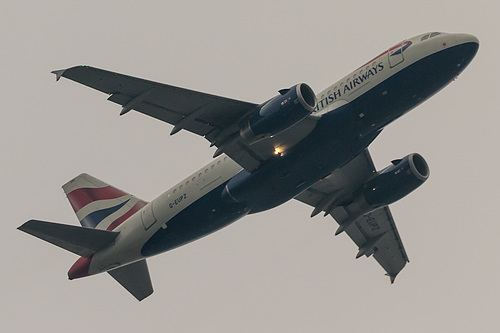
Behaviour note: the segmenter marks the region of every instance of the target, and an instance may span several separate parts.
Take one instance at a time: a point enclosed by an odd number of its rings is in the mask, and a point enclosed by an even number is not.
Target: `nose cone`
[[[472,35],[468,34],[451,34],[451,46],[455,46],[464,51],[464,55],[468,58],[469,62],[476,54],[478,50],[479,46],[479,42],[478,38]]]
[[[454,34],[456,42],[457,45],[464,44],[473,44],[479,47],[479,42],[478,38],[472,35],[468,34]]]
[[[92,258],[92,256],[88,258],[80,257],[73,265],[68,272],[68,276],[70,280],[87,276],[89,275],[89,268]]]
[[[440,69],[445,69],[450,64],[450,73],[455,77],[459,75],[470,63],[477,53],[479,46],[479,41],[477,37],[469,34],[454,33],[452,34],[443,34],[436,39],[436,42],[440,43],[442,48],[442,52],[438,52],[444,56],[443,62],[440,66]],[[452,66],[456,66],[455,70],[453,70]]]

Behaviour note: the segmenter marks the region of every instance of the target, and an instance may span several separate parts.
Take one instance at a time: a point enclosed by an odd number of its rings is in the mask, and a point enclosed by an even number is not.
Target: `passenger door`
[[[388,54],[388,58],[391,69],[404,61],[403,52],[403,48],[404,40],[403,42],[399,43],[395,46],[389,49]]]
[[[151,202],[142,209],[141,214],[141,219],[145,230],[148,230],[157,220],[153,213],[153,207],[152,209],[153,202]]]

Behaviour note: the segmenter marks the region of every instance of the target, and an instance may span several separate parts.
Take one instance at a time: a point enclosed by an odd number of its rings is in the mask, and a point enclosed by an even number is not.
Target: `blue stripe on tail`
[[[92,213],[91,213],[85,217],[80,221],[82,226],[84,227],[91,228],[96,228],[98,224],[99,224],[106,218],[117,211],[125,205],[129,200],[126,201],[118,205],[108,208],[96,211]]]

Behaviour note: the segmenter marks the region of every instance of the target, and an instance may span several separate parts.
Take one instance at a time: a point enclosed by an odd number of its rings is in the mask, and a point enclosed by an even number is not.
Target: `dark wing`
[[[240,125],[255,109],[259,105],[246,102],[208,94],[142,79],[87,66],[77,66],[63,70],[53,71],[57,78],[64,77],[110,95],[108,100],[122,105],[121,115],[127,113],[132,109],[173,125],[172,135],[183,129],[204,137],[213,145],[218,147],[216,154],[225,153],[243,167],[249,171],[255,170],[261,163],[272,156],[276,147],[291,146],[307,135],[315,125],[315,120],[307,118],[301,124],[291,131],[286,131],[268,140],[264,140],[251,145],[244,141],[239,135]]]
[[[204,136],[219,128],[226,128],[237,121],[244,114],[256,106],[255,104],[230,99],[198,92],[155,82],[137,78],[104,70],[87,66],[78,66],[63,70],[52,72],[57,75],[57,79],[64,77],[110,95],[109,100],[123,106],[121,115],[133,109],[160,120],[175,125],[173,132],[184,129],[199,135]]]
[[[409,261],[389,208],[383,207],[357,218],[351,223],[346,224],[350,217],[349,212],[340,205],[335,205],[336,200],[347,197],[366,182],[376,171],[370,153],[366,150],[343,167],[337,170],[295,198],[296,199],[314,207],[313,216],[320,212],[325,211],[325,217],[328,213],[341,225],[348,225],[343,229],[339,228],[340,231],[345,231],[358,247],[359,251],[356,258],[364,255],[368,257],[372,255],[384,269],[393,283],[396,276]]]

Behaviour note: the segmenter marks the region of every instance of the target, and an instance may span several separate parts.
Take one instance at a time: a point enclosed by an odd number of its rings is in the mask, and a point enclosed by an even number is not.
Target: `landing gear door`
[[[391,69],[404,61],[403,52],[403,48],[404,42],[400,42],[402,43],[399,43],[395,46],[389,49],[388,54],[388,58]]]
[[[141,217],[143,225],[145,229],[146,230],[150,228],[157,221],[156,218],[153,213],[152,203],[150,203],[143,208],[141,212]]]

